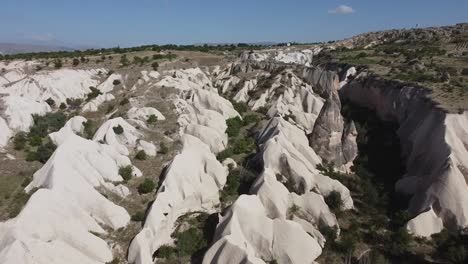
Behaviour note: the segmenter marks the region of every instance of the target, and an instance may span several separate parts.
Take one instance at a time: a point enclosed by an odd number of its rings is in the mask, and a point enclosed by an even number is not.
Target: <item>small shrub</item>
[[[119,104],[121,105],[125,105],[129,103],[129,99],[127,98],[125,98],[121,100]]]
[[[334,244],[337,237],[337,227],[335,226],[331,227],[323,223],[320,223],[319,228],[320,233],[325,237],[326,241],[325,247],[328,248]]]
[[[463,70],[462,68],[461,75],[466,76],[468,76],[468,68],[464,68]]]
[[[115,86],[116,86],[122,83],[121,82],[121,81],[117,79],[115,79],[112,84]]]
[[[140,211],[136,212],[133,216],[132,214],[131,220],[137,222],[143,222],[145,219],[145,212],[143,211]]]
[[[138,187],[138,192],[141,194],[145,194],[153,192],[156,186],[156,185],[153,180],[149,179],[145,179],[143,183],[141,183]]]
[[[253,123],[257,123],[260,119],[257,115],[253,114],[249,114],[251,115],[246,115],[243,119],[243,125],[246,126]]]
[[[146,160],[147,156],[145,151],[143,150],[139,150],[135,157],[135,158],[139,160]]]
[[[127,165],[129,166],[121,167],[119,169],[119,174],[123,179],[126,182],[132,178],[132,174],[133,170],[131,165]]]
[[[28,151],[30,152],[27,152],[26,157],[26,161],[34,161],[38,160],[37,156],[37,152],[32,151]]]
[[[404,254],[408,248],[408,247],[410,240],[410,236],[406,228],[403,227],[392,233],[389,239],[389,249],[390,253],[396,256],[400,256]]]
[[[93,88],[92,86],[88,88],[92,91],[91,92],[87,94],[87,98],[86,101],[89,101],[97,97],[103,93],[98,89],[94,87]]]
[[[199,230],[193,227],[190,228],[180,233],[176,234],[177,243],[177,247],[179,250],[179,254],[183,256],[190,256],[199,250],[207,246],[207,242],[203,237],[203,233]]]
[[[62,66],[62,61],[60,59],[56,59],[54,62],[54,68],[58,69],[62,67],[63,65]]]
[[[80,98],[68,98],[67,97],[66,102],[70,107],[70,108],[75,109],[79,108],[80,106],[83,102],[84,101]]]
[[[51,98],[50,97],[45,101],[49,106],[53,107],[55,105],[55,101]]]
[[[242,138],[235,140],[232,150],[234,154],[250,153],[251,152],[255,149],[255,144],[253,139],[251,138]]]
[[[95,132],[96,128],[94,122],[90,120],[83,122],[84,129],[83,130],[83,136],[87,139],[92,139],[93,136]]]
[[[41,137],[37,135],[34,135],[29,138],[29,144],[32,146],[40,146],[42,143],[42,139]]]
[[[156,252],[156,257],[160,258],[164,258],[168,259],[177,254],[177,249],[174,247],[166,245],[162,245]]]
[[[169,150],[165,143],[163,142],[160,143],[160,148],[158,152],[162,154],[167,154]]]
[[[247,111],[248,109],[247,104],[243,102],[237,102],[233,101],[232,103],[235,110],[240,114],[241,114]]]
[[[325,201],[326,203],[332,211],[336,212],[341,210],[343,203],[342,199],[341,198],[341,194],[337,191],[332,191],[325,197]]]
[[[227,128],[226,133],[227,133],[229,137],[235,137],[239,135],[241,127],[242,127],[242,120],[238,117],[234,117],[236,118],[231,118],[227,120],[226,121],[228,127]]]
[[[226,160],[225,159],[233,156],[234,154],[231,148],[228,148],[218,153],[217,158],[220,161]]]
[[[47,161],[52,155],[56,149],[57,147],[55,144],[49,141],[49,142],[38,147],[37,152],[37,160],[43,163],[46,163]]]
[[[151,64],[151,68],[152,67],[154,71],[157,71],[159,67],[159,66],[158,62],[154,62]]]
[[[27,142],[26,133],[22,132],[20,132],[16,134],[14,138],[14,149],[16,150],[20,150],[24,149],[25,146]]]
[[[61,110],[65,110],[67,107],[67,105],[66,104],[62,102],[59,107]]]
[[[268,108],[264,106],[265,107],[261,107],[257,109],[257,112],[263,114],[263,115],[267,115],[269,109]]]
[[[122,134],[124,131],[123,127],[119,124],[120,125],[118,125],[114,127],[113,128],[114,133],[118,135]]]
[[[158,120],[157,116],[153,114],[152,114],[148,117],[147,122],[149,124],[153,124],[157,122]]]
[[[80,62],[80,60],[76,58],[74,58],[72,64],[74,66],[78,66]]]

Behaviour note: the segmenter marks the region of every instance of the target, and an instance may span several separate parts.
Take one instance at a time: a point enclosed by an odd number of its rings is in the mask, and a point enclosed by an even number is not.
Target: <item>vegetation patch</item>
[[[153,180],[149,179],[145,179],[143,183],[141,183],[138,187],[138,192],[141,194],[145,194],[153,192],[156,186],[156,184]]]
[[[133,169],[131,165],[127,165],[129,166],[121,167],[119,169],[119,175],[123,178],[124,182],[128,182],[132,177],[132,175]]]

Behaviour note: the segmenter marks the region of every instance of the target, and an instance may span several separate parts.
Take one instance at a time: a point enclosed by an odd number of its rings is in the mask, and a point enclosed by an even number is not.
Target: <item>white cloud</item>
[[[339,5],[339,6],[332,10],[329,10],[328,13],[331,14],[350,14],[355,12],[355,11],[352,7],[345,5]]]

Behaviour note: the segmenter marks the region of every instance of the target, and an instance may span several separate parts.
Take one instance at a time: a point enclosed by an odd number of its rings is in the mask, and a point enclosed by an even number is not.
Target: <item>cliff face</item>
[[[396,184],[396,190],[411,195],[409,210],[415,217],[408,224],[408,229],[417,235],[428,236],[441,231],[443,227],[454,229],[468,226],[468,215],[467,168],[468,164],[467,155],[468,113],[458,114],[448,114],[439,109],[426,97],[428,91],[423,88],[407,86],[397,82],[387,81],[361,73],[355,79],[344,86],[340,91],[342,98],[357,104],[374,110],[382,120],[398,122],[399,127],[397,132],[401,143],[402,155],[405,161],[407,173]]]

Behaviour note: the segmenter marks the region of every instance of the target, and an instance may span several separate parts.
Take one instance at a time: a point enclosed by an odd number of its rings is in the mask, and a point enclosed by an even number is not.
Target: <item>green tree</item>
[[[114,127],[113,128],[114,133],[118,135],[122,134],[124,131],[123,127],[119,124],[120,125],[118,125]]]
[[[148,193],[153,192],[156,186],[156,185],[153,180],[149,179],[145,179],[143,183],[141,183],[138,187],[138,191],[140,194],[144,194]]]
[[[341,194],[337,191],[332,191],[325,197],[325,201],[330,209],[335,212],[337,212],[341,210],[343,205],[343,200],[342,202]]]
[[[135,157],[136,159],[141,160],[146,160],[147,156],[145,151],[143,150],[139,150],[141,151],[138,151]]]
[[[119,169],[119,174],[123,179],[126,183],[128,181],[132,178],[132,174],[133,170],[131,165],[127,165],[129,166],[121,167]]]

